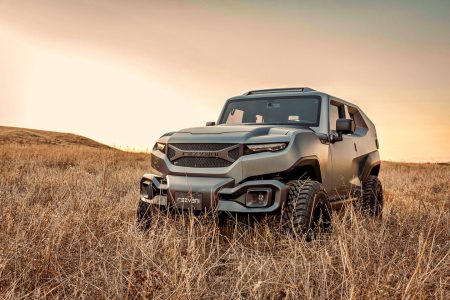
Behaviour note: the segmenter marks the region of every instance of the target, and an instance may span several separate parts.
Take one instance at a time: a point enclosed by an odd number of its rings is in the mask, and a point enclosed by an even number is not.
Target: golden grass
[[[148,155],[84,147],[1,145],[0,150],[0,299],[40,298],[137,299],[143,298],[172,299],[250,298],[261,299],[393,299],[450,299],[450,167],[443,165],[409,165],[389,163],[383,166],[381,175],[386,197],[383,220],[376,220],[362,216],[357,210],[350,208],[335,214],[332,233],[310,243],[277,236],[269,223],[258,224],[254,228],[236,227],[221,229],[214,224],[213,218],[201,219],[160,215],[146,235],[134,227],[139,179],[149,168]]]

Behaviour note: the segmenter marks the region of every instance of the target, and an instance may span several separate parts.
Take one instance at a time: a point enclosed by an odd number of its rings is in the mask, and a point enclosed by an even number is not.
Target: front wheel
[[[282,225],[285,232],[289,234],[305,236],[307,240],[311,240],[318,231],[328,231],[331,227],[331,207],[329,203],[327,193],[320,182],[308,180],[305,181],[299,180],[288,182],[289,189],[288,196],[282,212]]]
[[[139,229],[143,231],[147,231],[150,227],[152,219],[153,213],[153,205],[148,203],[141,200],[140,199],[137,209],[136,218],[137,216],[137,225]]]

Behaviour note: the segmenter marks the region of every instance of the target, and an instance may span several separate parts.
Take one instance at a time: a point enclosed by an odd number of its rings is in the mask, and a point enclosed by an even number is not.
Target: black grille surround
[[[238,144],[224,143],[176,143],[172,144],[169,144],[169,146],[172,146],[185,151],[219,151],[234,146],[238,146]]]
[[[243,154],[243,148],[241,144],[219,143],[174,143],[168,145],[167,155],[171,163],[176,166],[196,168],[213,168],[228,167]]]

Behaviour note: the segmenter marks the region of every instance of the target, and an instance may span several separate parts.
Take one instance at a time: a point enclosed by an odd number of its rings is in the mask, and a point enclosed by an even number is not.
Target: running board
[[[349,204],[350,204],[357,201],[358,199],[358,197],[353,197],[351,198],[347,198],[347,199],[331,201],[330,204],[333,210],[339,208],[344,205]]]

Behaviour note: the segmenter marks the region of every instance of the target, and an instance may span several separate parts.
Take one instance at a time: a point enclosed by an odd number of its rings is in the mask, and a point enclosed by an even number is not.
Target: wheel
[[[305,236],[307,240],[311,240],[318,231],[328,231],[331,227],[331,207],[329,203],[327,194],[320,182],[308,180],[304,181],[299,180],[297,181],[292,181],[288,183],[289,189],[288,195],[283,209],[282,224],[284,231],[289,234]]]
[[[143,231],[147,231],[150,227],[153,213],[153,205],[150,204],[146,202],[140,200],[137,209],[137,227]]]
[[[377,176],[370,175],[363,183],[362,199],[362,206],[363,210],[367,212],[373,216],[381,216],[382,212],[383,202],[383,195],[382,184]]]

